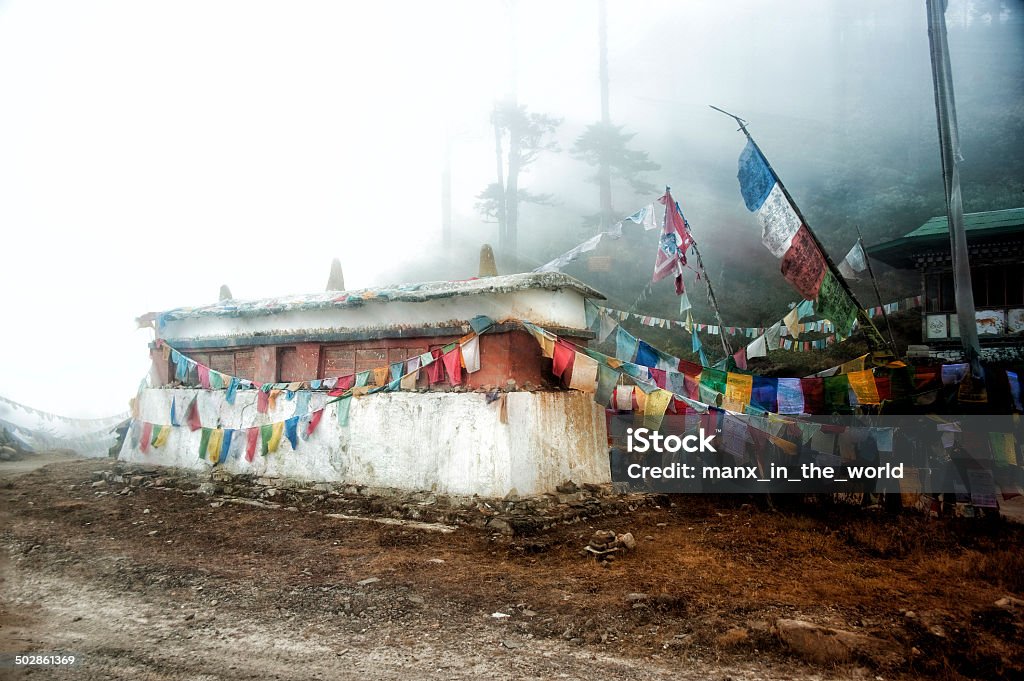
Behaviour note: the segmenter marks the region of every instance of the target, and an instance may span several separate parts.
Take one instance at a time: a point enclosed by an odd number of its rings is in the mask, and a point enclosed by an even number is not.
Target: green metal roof
[[[964,219],[965,229],[970,232],[1006,228],[1021,227],[1024,223],[1024,208],[1009,209],[965,214]],[[906,234],[903,238],[908,238],[938,235],[947,236],[949,229],[947,216],[943,215],[931,218],[918,228]]]
[[[899,238],[868,247],[866,252],[872,257],[897,267],[912,266],[911,257],[916,250],[923,248],[948,247],[949,230],[947,215],[932,217],[919,227]],[[1024,208],[1008,209],[964,214],[965,229],[969,241],[1003,235],[1024,233]]]

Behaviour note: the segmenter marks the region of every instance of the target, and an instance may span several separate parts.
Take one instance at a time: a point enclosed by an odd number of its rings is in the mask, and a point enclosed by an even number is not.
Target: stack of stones
[[[600,564],[607,567],[615,560],[616,554],[625,552],[635,549],[636,541],[631,533],[617,534],[610,530],[597,530],[588,544],[583,551],[584,555],[590,555]]]

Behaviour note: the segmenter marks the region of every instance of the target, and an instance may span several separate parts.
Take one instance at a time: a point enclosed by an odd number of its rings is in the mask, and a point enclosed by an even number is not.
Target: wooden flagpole
[[[833,275],[848,296],[853,302],[857,310],[857,315],[865,334],[868,345],[873,355],[890,344],[879,332],[831,258],[802,214],[799,208],[766,157],[753,139],[746,127],[747,121],[731,113],[709,104],[709,107],[734,119],[738,124],[740,129],[754,147],[772,174],[784,195],[817,247]],[[894,354],[896,348],[891,348]]]

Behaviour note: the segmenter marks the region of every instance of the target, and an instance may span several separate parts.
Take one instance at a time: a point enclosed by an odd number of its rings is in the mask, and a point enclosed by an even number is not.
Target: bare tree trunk
[[[510,136],[508,166],[508,176],[505,194],[506,208],[505,212],[507,247],[508,255],[515,256],[517,251],[518,196],[518,177],[521,166],[521,132],[516,125],[511,125],[509,132]]]
[[[601,106],[601,126],[607,130],[611,127],[608,63],[607,54],[607,9],[606,0],[599,0],[599,71]],[[603,154],[599,169],[599,184],[601,215],[601,231],[607,230],[614,220],[611,191],[611,183],[610,168]]]
[[[496,207],[498,226],[498,245],[499,251],[505,251],[507,238],[506,233],[505,188],[502,136],[500,123],[498,119],[496,106],[494,125],[497,183]]]
[[[446,249],[451,246],[452,240],[451,174],[451,134],[446,132],[444,159],[441,182],[442,198],[442,240],[443,244]]]

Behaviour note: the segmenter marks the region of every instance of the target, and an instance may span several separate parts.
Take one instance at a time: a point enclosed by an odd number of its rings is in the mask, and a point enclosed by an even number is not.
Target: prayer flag
[[[619,325],[616,334],[616,358],[624,362],[632,362],[638,351],[639,340]]]
[[[165,445],[169,437],[169,435],[172,429],[170,426],[155,426],[152,443],[154,448],[159,448]]]
[[[802,225],[793,238],[790,247],[783,256],[781,263],[781,273],[794,287],[804,299],[811,300],[816,299],[828,266],[824,258],[807,227]]]
[[[603,364],[598,364],[598,377],[596,393],[594,399],[599,404],[604,407],[608,406],[618,380],[619,374],[613,369]]]
[[[632,411],[633,407],[633,398],[634,386],[629,386],[620,385],[615,388],[615,408],[619,411]]]
[[[873,370],[867,369],[865,370],[852,372],[847,374],[850,387],[852,388],[856,396],[857,400],[860,404],[878,404],[880,401]]]
[[[778,402],[778,413],[783,414],[799,414],[805,412],[804,397],[800,378],[777,378]]]
[[[260,433],[260,427],[252,427],[247,430],[247,439],[245,457],[246,461],[251,463],[254,458],[257,443]]]
[[[284,421],[285,430],[285,434],[293,450],[297,449],[298,439],[298,424],[299,416],[294,416]]]
[[[207,456],[208,445],[211,435],[213,429],[206,427],[202,427],[200,441],[198,458],[201,460],[205,460]]]
[[[227,461],[229,451],[230,451],[235,431],[234,429],[224,429],[222,438],[222,442],[217,463],[222,464]]]
[[[552,371],[555,376],[562,377],[566,370],[572,366],[576,353],[573,347],[560,339],[555,342],[552,366]]]
[[[662,423],[665,412],[673,398],[673,394],[665,390],[655,390],[647,395],[644,405],[644,427],[653,430],[658,430]]]
[[[347,395],[336,402],[337,416],[337,421],[338,425],[344,427],[348,425],[352,395]]]
[[[748,139],[747,143],[739,159],[738,178],[743,199],[748,210],[755,213],[762,227],[762,242],[777,258],[782,258],[790,247],[794,237],[801,226],[801,222],[794,208],[787,199],[776,177],[769,167],[767,162],[752,140]]]
[[[480,370],[480,339],[478,335],[474,335],[471,339],[462,344],[462,357],[467,373],[473,373]]]
[[[307,436],[312,435],[321,421],[323,414],[323,409],[318,409],[312,413],[306,429]]]
[[[198,396],[195,396],[186,410],[185,419],[191,431],[195,431],[202,427],[197,402]]]
[[[727,379],[724,393],[723,408],[735,412],[743,412],[745,404],[749,404],[752,391],[752,383],[753,377],[750,375],[728,372]]]
[[[848,280],[854,280],[858,278],[857,275],[867,269],[867,257],[865,252],[859,239],[853,246],[844,259],[838,266],[839,271],[844,278]]]
[[[693,243],[688,226],[677,203],[673,199],[670,192],[667,188],[665,193],[659,201],[665,206],[665,217],[654,268],[653,281],[657,282],[671,274],[675,274],[675,286],[677,295],[682,295],[684,291],[682,269],[686,262],[686,252]]]
[[[462,378],[461,373],[462,369],[461,364],[461,346],[456,345],[453,349],[442,355],[442,361],[447,372],[448,376],[449,384],[454,386],[462,384]]]
[[[599,364],[595,359],[581,352],[577,352],[573,361],[571,376],[568,387],[574,389],[593,394],[596,390],[598,369]]]
[[[142,453],[146,454],[151,443],[152,436],[153,424],[148,422],[144,422],[141,431],[139,449]]]

